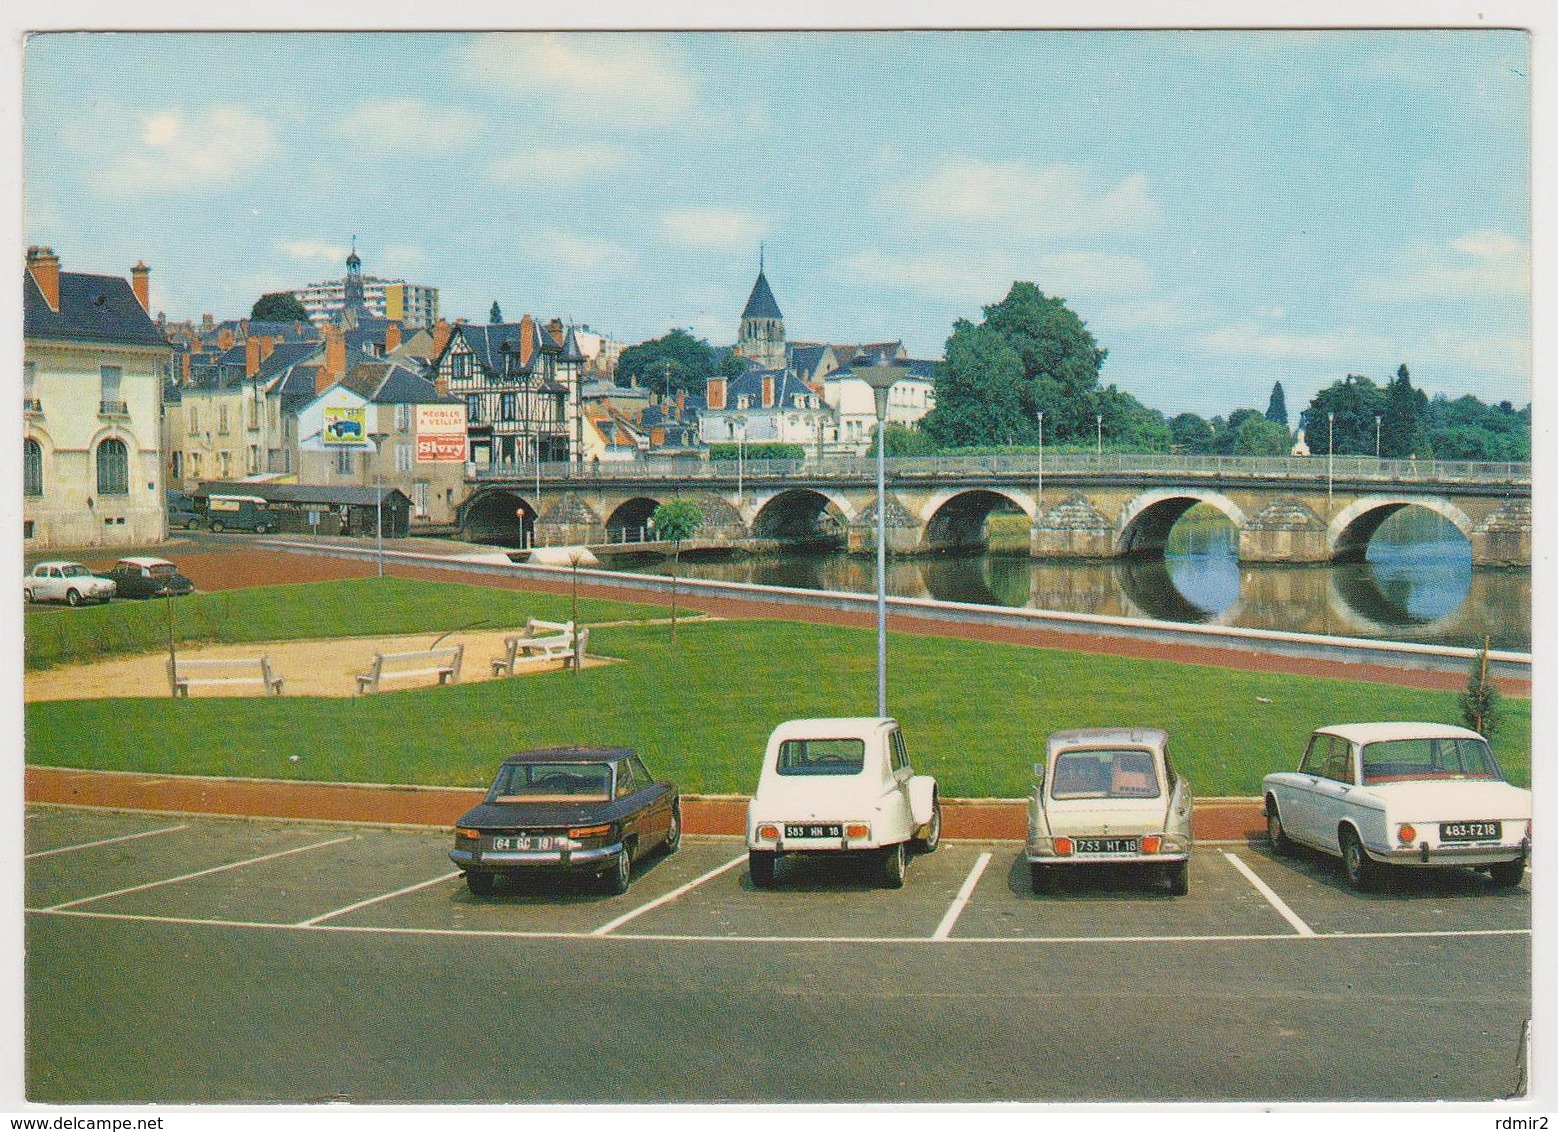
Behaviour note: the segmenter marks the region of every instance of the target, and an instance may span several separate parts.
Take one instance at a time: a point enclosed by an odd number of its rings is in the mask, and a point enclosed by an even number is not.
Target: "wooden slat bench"
[[[463,644],[448,648],[396,653],[375,653],[370,672],[356,676],[358,694],[378,692],[382,682],[436,676],[439,685],[458,683],[464,648]]]
[[[257,658],[217,659],[173,657],[168,660],[167,667],[173,696],[188,698],[191,686],[206,686],[258,685],[269,695],[281,695],[284,679],[272,671],[268,657],[262,656]]]
[[[516,660],[520,657],[538,657],[549,660],[574,658],[576,649],[581,660],[589,629],[576,630],[573,622],[555,623],[532,619],[527,622],[525,633],[505,638],[506,655],[490,660],[493,677],[513,674]]]

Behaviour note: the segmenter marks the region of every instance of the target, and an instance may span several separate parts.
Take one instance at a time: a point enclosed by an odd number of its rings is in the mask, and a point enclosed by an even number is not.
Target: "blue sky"
[[[692,34],[53,34],[32,38],[24,54],[24,242],[52,245],[70,270],[124,273],[140,258],[153,267],[153,305],[174,318],[245,315],[258,294],[339,275],[353,234],[368,273],[439,286],[445,316],[484,320],[494,298],[508,316],[567,317],[632,343],[682,325],[718,344],[730,343],[765,242],[767,273],[793,339],[904,339],[914,356],[939,357],[954,318],[977,318],[1019,278],[1065,298],[1109,352],[1102,376],[1166,413],[1261,408],[1279,379],[1295,415],[1317,388],[1352,371],[1384,381],[1404,360],[1423,389],[1525,403],[1530,399],[1530,54],[1524,33],[1471,30],[1372,32],[936,32]]]

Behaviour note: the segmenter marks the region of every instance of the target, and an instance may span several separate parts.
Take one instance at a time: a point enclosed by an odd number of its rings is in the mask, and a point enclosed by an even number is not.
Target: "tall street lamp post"
[[[744,447],[746,438],[747,422],[746,417],[737,417],[733,419],[737,430],[738,466],[738,481],[737,504],[739,510],[743,499],[744,491]]]
[[[1381,429],[1382,413],[1375,412],[1376,430],[1376,461],[1381,457]]]
[[[1327,489],[1328,501],[1328,510],[1331,506],[1334,480],[1334,411],[1328,413],[1328,485]]]
[[[878,450],[876,503],[877,521],[876,547],[877,555],[877,640],[878,646],[877,715],[887,717],[885,569],[885,426],[889,391],[904,375],[904,370],[879,357],[873,365],[864,365],[865,358],[857,359],[853,369],[873,390],[877,423],[876,445]]]
[[[1039,447],[1038,464],[1038,504],[1042,508],[1044,462],[1044,433],[1043,429],[1044,413],[1041,409],[1037,414]]]
[[[374,444],[375,458],[376,531],[376,552],[378,577],[382,578],[384,572],[382,526],[382,446],[389,434],[382,432],[376,432],[369,435]]]
[[[1097,430],[1096,452],[1099,459],[1101,460],[1101,423],[1102,419],[1101,414],[1096,414],[1095,418]]]

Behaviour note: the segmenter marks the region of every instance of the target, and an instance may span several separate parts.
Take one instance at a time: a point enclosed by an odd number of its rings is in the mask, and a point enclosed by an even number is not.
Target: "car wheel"
[[[1296,849],[1295,845],[1285,832],[1275,800],[1270,798],[1267,803],[1267,821],[1268,837],[1274,854],[1281,856],[1292,856]]]
[[[776,855],[773,851],[749,850],[749,873],[754,887],[767,889],[773,886],[775,873]]]
[[[1182,896],[1188,894],[1189,884],[1189,862],[1187,860],[1172,864],[1167,867],[1166,874],[1167,885],[1170,893],[1176,896]]]
[[[266,524],[257,524],[255,528],[255,535],[264,535],[268,533],[269,529]]]
[[[491,895],[494,889],[496,874],[486,872],[468,871],[465,876],[468,889],[473,895],[485,897]]]
[[[673,805],[671,813],[671,824],[663,844],[663,852],[668,856],[677,852],[680,846],[682,831],[682,826],[679,803]]]
[[[623,895],[630,889],[632,866],[630,848],[625,844],[622,851],[615,860],[613,867],[603,874],[604,885],[609,893],[616,895]]]
[[[1030,879],[1033,892],[1037,895],[1042,895],[1053,891],[1056,886],[1056,876],[1053,866],[1035,863],[1030,863]]]
[[[225,528],[225,524],[220,520],[211,520],[210,529],[213,533],[221,533]]]
[[[1367,855],[1357,835],[1351,828],[1347,827],[1342,830],[1340,836],[1340,845],[1343,867],[1349,883],[1358,891],[1371,891],[1375,885],[1378,875],[1378,866]]]
[[[66,601],[69,606],[76,607],[82,604],[82,597],[76,589],[72,588],[67,591],[66,597]]]
[[[933,801],[933,811],[924,836],[914,839],[914,846],[917,852],[924,853],[934,852],[938,846],[941,838],[942,814],[938,796]]]
[[[199,524],[198,520],[192,519],[186,522],[184,528],[187,532],[199,529]]]
[[[1499,887],[1508,888],[1517,886],[1523,877],[1525,869],[1525,862],[1524,857],[1513,861],[1496,864],[1489,868],[1489,874],[1494,884]]]
[[[903,887],[906,868],[906,860],[905,843],[900,842],[881,850],[883,880],[887,887],[896,889]]]

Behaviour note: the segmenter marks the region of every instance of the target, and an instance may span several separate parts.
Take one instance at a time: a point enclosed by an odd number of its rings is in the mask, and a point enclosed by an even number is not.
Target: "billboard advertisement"
[[[415,421],[416,445],[416,461],[422,463],[464,462],[466,458],[466,433],[465,410],[464,405],[417,405]]]
[[[366,407],[327,406],[323,408],[322,442],[326,445],[337,446],[364,446],[368,441],[366,426]]]

